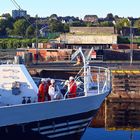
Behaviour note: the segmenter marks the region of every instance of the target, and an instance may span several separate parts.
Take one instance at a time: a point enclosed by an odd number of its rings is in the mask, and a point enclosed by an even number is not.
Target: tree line
[[[93,22],[85,21],[81,19],[73,17],[68,16],[66,17],[59,17],[55,14],[53,14],[49,17],[45,18],[29,17],[24,18],[24,17],[13,19],[10,14],[3,14],[2,17],[6,17],[6,19],[0,19],[0,48],[10,48],[25,47],[30,46],[31,43],[36,42],[36,37],[38,37],[38,41],[41,42],[48,42],[49,38],[50,39],[58,38],[59,33],[65,33],[69,32],[69,29],[71,26],[76,27],[114,27],[116,30],[118,34],[120,34],[123,27],[137,27],[140,34],[140,19],[133,20],[133,18],[130,18],[132,19],[121,17],[115,16],[114,17],[112,13],[108,14],[106,18],[100,20],[97,16],[95,17],[99,19],[96,22]],[[47,32],[47,36],[43,39],[40,34],[40,30],[44,28],[42,27],[46,27]],[[123,41],[120,37],[119,39],[122,43]],[[129,39],[124,41],[129,42]],[[54,34],[54,33],[58,33],[58,34]]]
[[[129,19],[127,18],[122,18],[117,16],[113,16],[113,14],[109,13],[106,18],[100,19],[97,17],[96,17],[98,20],[94,22],[86,21],[82,20],[78,18],[72,17],[66,16],[68,17],[59,17],[55,14],[53,14],[49,17],[45,18],[32,18],[34,17],[20,18],[14,19],[8,14],[2,15],[6,17],[6,19],[0,19],[0,37],[13,37],[30,38],[34,38],[37,34],[39,37],[40,32],[39,32],[42,27],[43,29],[43,26],[47,27],[47,31],[48,33],[52,33],[56,32],[63,33],[69,32],[69,27],[71,26],[78,27],[76,26],[91,27],[95,26],[100,27],[114,27],[119,34],[123,27],[128,27],[132,26],[138,28],[138,29],[140,33],[140,19],[134,20],[130,23]],[[37,23],[37,27],[36,25]]]
[[[43,21],[38,19],[38,21],[34,18],[30,18],[28,19],[22,18],[14,19],[10,16],[8,16],[7,19],[0,19],[0,37],[3,38],[7,37],[16,38],[34,38],[37,34],[39,37],[39,30],[44,26]],[[56,20],[55,20],[51,19],[53,20],[49,20],[44,24],[48,26],[48,33],[61,32],[68,32],[69,30],[69,28],[67,24],[64,24]],[[38,23],[36,23],[37,21]]]

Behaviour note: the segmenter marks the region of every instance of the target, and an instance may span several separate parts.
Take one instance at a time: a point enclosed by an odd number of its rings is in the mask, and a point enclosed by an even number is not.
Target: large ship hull
[[[108,92],[107,92],[103,94],[96,94],[95,96],[93,92],[92,94],[94,95],[88,96],[78,97],[73,99],[61,100],[49,102],[20,105],[13,106],[3,107],[0,108],[0,117],[1,115],[0,125],[3,130],[2,132],[9,133],[12,127],[12,131],[16,130],[24,132],[33,132],[42,136],[48,139],[76,139],[76,140],[80,139],[84,132],[86,128],[98,110],[105,97],[107,96]]]

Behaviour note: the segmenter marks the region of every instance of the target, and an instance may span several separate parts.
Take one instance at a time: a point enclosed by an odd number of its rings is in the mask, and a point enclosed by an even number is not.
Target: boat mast
[[[87,95],[87,65],[85,57],[82,51],[81,46],[79,49],[80,54],[81,53],[83,61],[84,67],[84,91],[86,97]]]
[[[82,49],[80,46],[79,49],[72,55],[71,59],[72,61],[75,57],[76,59],[76,56],[80,53],[81,54],[84,66],[83,69],[84,67],[84,92],[86,97],[87,95],[87,81],[88,83],[87,76],[87,62],[85,57],[82,51]]]

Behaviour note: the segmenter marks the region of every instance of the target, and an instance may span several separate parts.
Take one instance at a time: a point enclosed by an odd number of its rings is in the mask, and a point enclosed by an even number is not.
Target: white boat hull
[[[59,140],[66,139],[74,139],[78,140],[82,135],[92,119],[92,118],[97,112],[106,96],[108,95],[111,89],[110,78],[110,70],[103,68],[96,68],[96,76],[94,70],[91,74],[91,68],[89,65],[88,67],[84,66],[84,72],[80,73],[86,75],[82,78],[81,76],[76,78],[75,81],[80,82],[77,89],[77,93],[85,93],[83,94],[77,94],[77,98],[66,98],[68,92],[66,92],[64,98],[60,100],[55,100],[43,102],[37,102],[38,94],[38,89],[33,80],[24,65],[0,65],[0,79],[1,77],[0,86],[0,139],[6,139],[1,137],[4,134],[11,133],[15,134],[18,132],[25,132],[29,133],[30,132],[40,135],[46,138],[53,139],[61,139]]]
[[[0,127],[5,127],[7,128],[12,126],[24,128],[24,131],[29,130],[27,131],[31,130],[38,133],[38,134],[43,135],[48,138],[52,138],[56,139],[71,136],[71,138],[76,139],[81,137],[92,118],[96,113],[105,97],[108,93],[107,91],[107,93],[84,97],[80,97],[72,99],[54,101],[50,102],[38,103],[22,105],[4,107],[0,108],[0,114],[1,118],[0,123]]]

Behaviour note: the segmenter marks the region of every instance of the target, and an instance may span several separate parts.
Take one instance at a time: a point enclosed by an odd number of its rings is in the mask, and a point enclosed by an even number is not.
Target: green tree
[[[48,24],[49,26],[49,31],[52,32],[64,32],[64,25],[59,21],[53,19],[51,20],[50,20]]]
[[[64,26],[64,32],[69,32],[69,24],[63,24]]]
[[[103,21],[105,22],[100,22],[100,26],[107,27],[111,27],[115,25],[113,23],[108,21]]]
[[[6,26],[7,26],[7,28],[11,28],[12,29],[13,28],[14,19],[12,17],[9,16],[9,17],[7,17],[7,23]],[[8,15],[7,15],[8,16]]]
[[[86,22],[86,26],[88,27],[92,27],[93,25],[93,23],[91,22]]]
[[[13,23],[14,21],[12,17],[10,15],[6,14],[4,15],[2,15],[6,17],[6,19],[0,19],[0,36],[7,36],[7,28],[12,28],[13,27]]]
[[[29,38],[35,37],[35,27],[32,25],[28,26],[28,28],[26,30],[26,37]]]
[[[13,29],[7,28],[6,27],[6,32],[8,36],[10,36],[14,34]]]
[[[29,24],[28,23],[25,19],[20,19],[16,21],[13,26],[14,28],[14,35],[25,37],[26,33],[26,30]]]
[[[56,14],[52,14],[49,18],[50,20],[55,19],[53,20],[57,20],[58,16]]]
[[[5,31],[6,25],[6,20],[1,19],[0,22],[0,36],[5,36],[6,34],[6,29]]]
[[[140,19],[138,20],[136,20],[134,24],[134,27],[138,28],[138,32],[140,35]]]
[[[2,13],[2,17],[5,17],[8,18],[12,16],[8,13],[4,13],[3,15]]]
[[[84,22],[80,21],[73,21],[70,25],[74,27],[86,26],[86,24]]]
[[[106,19],[110,20],[108,21],[113,21],[114,19],[114,17],[112,13],[108,13]]]
[[[118,33],[120,33],[120,31],[121,31],[123,27],[130,27],[130,22],[127,18],[123,18],[116,21],[116,23],[115,27],[116,27]]]

